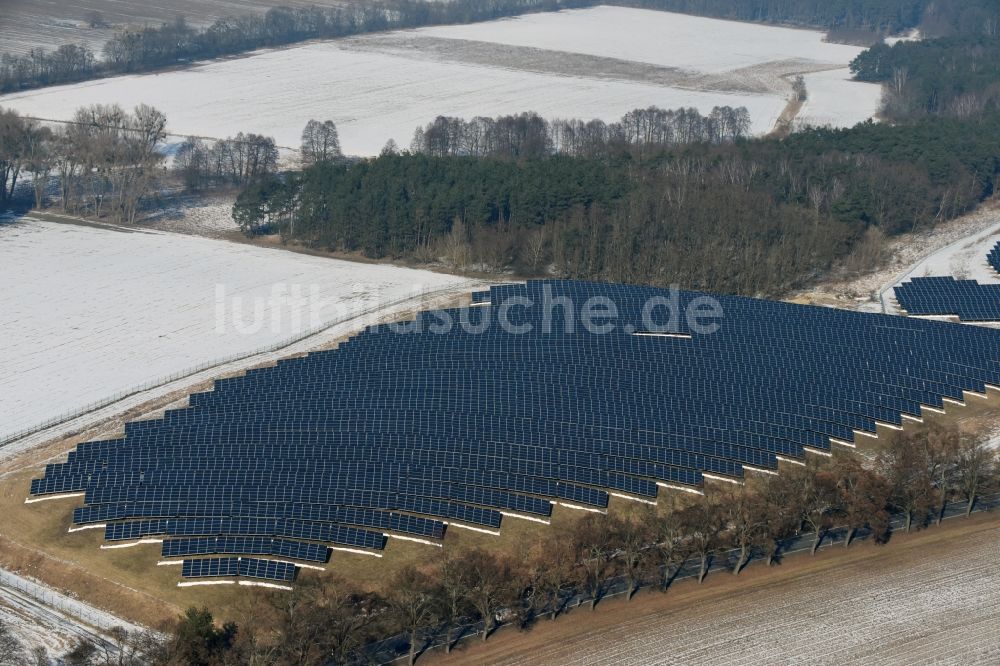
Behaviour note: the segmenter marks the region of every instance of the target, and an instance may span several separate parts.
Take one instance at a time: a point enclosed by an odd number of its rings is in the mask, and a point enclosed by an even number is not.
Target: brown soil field
[[[1000,516],[994,513],[947,521],[944,525],[909,534],[897,534],[884,547],[863,541],[847,549],[833,546],[814,555],[791,556],[777,567],[751,566],[738,577],[714,572],[700,585],[691,579],[676,583],[665,595],[655,591],[640,592],[630,603],[618,598],[605,601],[594,611],[579,607],[556,621],[543,620],[527,631],[501,629],[484,645],[477,637],[466,641],[450,655],[430,651],[420,661],[429,664],[724,664],[802,663],[817,664],[983,664],[1000,662],[1000,568],[995,564],[1000,538]]]

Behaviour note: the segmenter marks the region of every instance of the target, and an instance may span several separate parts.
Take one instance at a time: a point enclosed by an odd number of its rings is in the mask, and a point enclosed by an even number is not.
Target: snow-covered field
[[[248,57],[204,64],[186,70],[115,78],[0,97],[0,104],[39,118],[67,120],[77,107],[94,103],[151,104],[166,112],[172,133],[224,138],[241,130],[273,135],[280,146],[297,147],[302,127],[311,118],[335,120],[345,152],[362,155],[377,154],[389,138],[408,146],[414,129],[440,115],[464,116],[494,115],[533,110],[546,116],[615,119],[632,109],[652,105],[669,108],[691,105],[706,113],[716,105],[747,106],[756,133],[770,131],[788,101],[791,75],[843,69],[862,48],[824,43],[820,32],[716,20],[662,12],[601,6],[591,9],[535,14],[495,22],[394,32],[259,52]],[[876,112],[879,87],[832,76],[818,81],[811,117],[837,125],[849,125]]]
[[[275,6],[339,6],[350,4],[352,0],[222,0],[210,2],[201,0],[88,0],[69,2],[62,0],[4,0],[0,5],[0,52],[26,54],[30,49],[39,47],[53,49],[64,44],[81,44],[89,46],[99,58],[104,44],[118,30],[127,26],[156,25],[183,16],[190,26],[206,27],[218,18],[263,12]],[[98,12],[106,24],[102,27],[90,27],[93,12]]]
[[[822,32],[706,18],[675,13],[606,6],[591,9],[533,14],[510,19],[459,26],[434,27],[417,30],[417,34],[435,37],[470,40],[575,53],[647,63],[707,73],[721,73],[755,65],[790,59],[807,59],[824,63],[847,63],[864,49],[858,47],[824,42]]]
[[[23,219],[0,227],[0,257],[5,283],[0,299],[0,337],[3,341],[0,381],[0,438],[116,394],[134,386],[228,356],[248,353],[345,318],[416,294],[466,282],[453,276],[384,265],[355,263],[192,236]]]
[[[141,227],[173,232],[198,235],[213,238],[229,238],[239,234],[239,228],[232,216],[232,210],[235,199],[235,194],[218,193],[213,195],[197,195],[177,194],[163,199],[161,207],[153,211],[140,222]]]
[[[851,80],[850,68],[844,68],[804,74],[808,97],[796,120],[796,126],[851,126],[869,119],[879,107],[881,102],[881,87]]]

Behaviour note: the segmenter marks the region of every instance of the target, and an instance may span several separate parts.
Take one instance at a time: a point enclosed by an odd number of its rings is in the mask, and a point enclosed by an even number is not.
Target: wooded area
[[[892,46],[879,44],[859,55],[850,66],[857,80],[884,84],[883,113],[896,122],[927,115],[945,115],[968,117],[997,108],[1000,101],[1000,41],[994,36],[969,36],[921,41],[900,42]]]
[[[847,130],[808,129],[786,138],[686,143],[634,144],[619,140],[588,142],[588,158],[559,155],[553,127],[587,127],[589,123],[550,124],[531,114],[490,121],[495,125],[533,129],[521,138],[481,157],[452,154],[470,152],[464,131],[443,130],[443,147],[423,153],[429,131],[488,126],[487,122],[441,120],[418,132],[417,153],[396,154],[390,151],[371,161],[322,161],[300,172],[271,177],[246,189],[237,200],[233,215],[249,234],[266,228],[312,246],[378,257],[442,263],[455,269],[540,275],[681,287],[750,295],[776,295],[816,278],[835,261],[867,248],[881,237],[919,229],[962,214],[993,193],[1000,170],[1000,113],[972,117],[923,120],[900,126],[866,123]],[[630,117],[677,118],[677,113],[645,110]]]
[[[993,0],[939,0],[932,2],[925,0],[624,0],[608,3],[737,20],[800,24],[834,30],[865,31],[883,34],[896,34],[919,27],[925,36],[935,37],[956,34],[985,34],[996,36],[1000,14],[1000,9]]]
[[[983,439],[964,434],[954,428],[933,424],[898,434],[875,456],[837,449],[832,458],[810,458],[806,466],[787,465],[777,474],[750,474],[743,485],[713,484],[703,496],[665,492],[657,507],[636,504],[625,511],[587,514],[564,527],[543,527],[515,553],[490,549],[446,550],[438,556],[401,568],[379,591],[365,590],[335,575],[303,576],[289,593],[248,588],[235,621],[219,627],[207,610],[188,609],[163,641],[151,635],[119,636],[120,656],[81,643],[65,663],[84,665],[178,665],[367,663],[369,645],[393,635],[408,635],[411,664],[430,640],[440,640],[448,651],[464,634],[475,633],[485,642],[501,621],[521,628],[571,612],[570,601],[582,595],[591,610],[599,603],[613,580],[624,582],[626,600],[643,588],[667,593],[684,562],[699,561],[698,581],[707,577],[712,559],[723,558],[731,573],[738,576],[753,557],[771,566],[783,557],[782,543],[794,534],[811,534],[813,554],[835,526],[842,531],[846,548],[862,529],[880,543],[888,539],[890,513],[903,515],[905,531],[940,522],[946,501],[965,500],[968,516],[978,496],[998,489],[998,455]],[[0,655],[5,648],[4,630],[0,624]],[[6,650],[18,649],[8,632]]]

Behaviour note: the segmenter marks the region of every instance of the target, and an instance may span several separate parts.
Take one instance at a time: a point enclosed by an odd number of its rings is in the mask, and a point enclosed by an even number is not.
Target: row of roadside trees
[[[997,491],[1000,472],[997,453],[984,439],[963,434],[957,428],[932,425],[897,435],[875,456],[839,451],[830,459],[810,459],[806,466],[786,465],[776,474],[753,474],[742,484],[715,484],[702,496],[672,493],[657,506],[635,505],[631,510],[589,514],[574,522],[547,530],[540,540],[522,545],[519,551],[502,553],[481,548],[446,553],[434,564],[404,567],[387,587],[384,610],[409,637],[411,664],[424,646],[435,639],[448,651],[473,620],[484,642],[501,621],[523,628],[544,617],[554,619],[566,611],[569,602],[583,598],[592,610],[613,581],[623,581],[627,600],[645,586],[665,593],[683,566],[694,561],[699,583],[708,575],[714,558],[723,557],[735,576],[755,557],[771,566],[781,558],[784,541],[801,534],[810,534],[813,554],[835,526],[843,536],[845,546],[850,546],[859,532],[870,534],[878,544],[888,540],[891,514],[903,514],[905,531],[941,521],[947,501],[964,499],[968,516],[981,493]]]

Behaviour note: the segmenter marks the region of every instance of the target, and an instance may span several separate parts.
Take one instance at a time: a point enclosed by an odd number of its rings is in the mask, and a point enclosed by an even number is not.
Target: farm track
[[[814,557],[799,556],[774,569],[758,568],[736,578],[721,572],[712,575],[701,588],[694,582],[683,582],[665,596],[646,592],[629,604],[615,600],[593,614],[581,609],[554,623],[544,621],[528,634],[497,636],[493,642],[468,648],[436,663],[568,664],[722,664],[742,666],[767,663],[843,664],[848,663],[965,664],[996,663],[1000,655],[1000,575],[996,565],[996,546],[1000,541],[1000,526],[995,515],[983,515],[911,535],[896,535],[887,547],[860,544],[851,549],[830,548]]]
[[[403,32],[351,38],[342,42],[346,47],[362,51],[441,62],[490,67],[558,76],[629,82],[692,90],[752,94],[785,95],[792,88],[786,79],[794,75],[840,68],[843,64],[819,62],[803,58],[790,58],[760,63],[726,72],[705,73],[650,63],[557,50],[462,39],[448,39]]]

